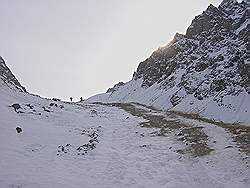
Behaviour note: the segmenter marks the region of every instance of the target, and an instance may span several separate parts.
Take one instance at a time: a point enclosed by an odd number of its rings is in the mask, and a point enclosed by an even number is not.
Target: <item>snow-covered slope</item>
[[[249,127],[238,124],[234,125],[194,119],[169,112],[161,111],[141,104],[111,103],[72,103],[61,101],[57,99],[45,99],[27,92],[1,58],[0,63],[0,188],[114,188],[118,187],[147,188],[201,188],[248,188],[250,184],[249,158],[250,150]],[[174,86],[165,85],[169,89],[161,89],[164,85],[160,82],[151,84],[150,79],[146,82],[144,70],[139,77],[139,68],[133,80],[125,84],[120,82],[106,94],[102,94],[94,97],[95,101],[138,101],[145,104],[151,104],[153,99],[155,105],[166,110],[174,102],[168,99],[178,88],[175,84],[168,82]],[[244,82],[244,68],[242,74],[238,75],[241,85],[235,87],[239,94],[225,95],[223,99],[223,105],[227,99],[231,102],[233,97],[237,104],[241,104],[240,110],[248,108],[247,87],[248,81]],[[176,107],[194,100],[194,106],[202,106],[205,100],[209,101],[211,97],[205,97],[201,101],[191,94],[187,95],[183,89],[184,97]],[[185,73],[185,69],[176,68],[172,74],[176,82]],[[205,112],[210,112],[206,109],[217,109],[212,102],[208,102],[212,107],[206,107]],[[188,111],[191,107],[183,105],[181,109]],[[182,40],[183,35],[176,35],[176,40]],[[240,118],[238,113],[234,113],[240,119],[245,118],[245,113]],[[222,89],[218,96],[227,91]],[[223,1],[224,5],[228,3],[234,1]],[[16,128],[23,129],[19,134]],[[215,96],[212,92],[208,96]],[[194,75],[193,80],[198,76]],[[229,110],[228,114],[233,115]]]
[[[250,183],[249,174],[249,129],[243,126],[231,127],[217,125],[183,118],[174,114],[167,114],[144,106],[132,104],[89,104],[64,102],[57,99],[46,99],[27,93],[4,63],[0,78],[0,188],[7,188],[101,188],[132,187],[179,188],[183,187],[190,188],[210,187],[221,188],[248,188]],[[17,126],[23,130],[19,134],[16,130]]]
[[[106,93],[97,95],[89,98],[86,102],[136,102],[167,110],[182,111],[190,113],[197,113],[208,118],[228,122],[241,122],[250,125],[250,62],[248,54],[249,46],[249,19],[248,15],[249,5],[247,1],[243,1],[239,3],[235,0],[224,0],[218,8],[211,5],[200,15],[195,17],[191,24],[188,28],[185,35],[177,33],[172,41],[167,45],[158,49],[147,59],[139,64],[137,70],[134,74],[132,80],[126,83],[120,83],[109,89]]]

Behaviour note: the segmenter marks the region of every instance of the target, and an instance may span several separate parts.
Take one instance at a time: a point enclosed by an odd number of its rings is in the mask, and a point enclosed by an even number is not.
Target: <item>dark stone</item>
[[[44,111],[49,112],[51,111],[45,108],[47,107],[42,107]]]
[[[21,133],[22,132],[22,128],[18,127],[16,127],[16,129],[17,133]]]
[[[222,91],[226,89],[226,84],[224,80],[220,79],[221,80],[214,80],[212,83],[210,88],[212,88],[210,89],[217,92]]]
[[[173,106],[175,106],[179,104],[181,100],[181,97],[176,94],[172,95],[172,97],[170,98],[170,102],[171,102]]]
[[[51,100],[56,101],[62,101],[60,99],[54,98]]]
[[[31,109],[35,108],[30,104],[27,104],[25,105]]]
[[[9,107],[13,107],[16,112],[17,112],[18,109],[22,109],[21,108],[20,104],[16,103],[17,104],[13,104]]]
[[[176,135],[178,136],[183,136],[183,133],[181,132]]]
[[[203,100],[203,97],[199,95],[197,97],[198,100]]]
[[[48,105],[52,107],[53,106],[57,107],[58,105],[55,103],[51,103]]]
[[[91,110],[91,114],[96,115],[97,115],[97,111],[95,110]]]
[[[208,66],[208,64],[201,62],[199,63],[197,63],[195,69],[195,71],[200,72],[205,70]]]

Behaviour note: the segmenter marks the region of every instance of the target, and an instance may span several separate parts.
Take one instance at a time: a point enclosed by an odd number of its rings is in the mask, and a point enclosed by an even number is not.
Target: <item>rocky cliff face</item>
[[[185,35],[177,33],[172,41],[167,45],[158,49],[147,59],[140,63],[134,75],[132,80],[125,84],[116,85],[114,89],[109,89],[108,93],[90,98],[89,101],[101,101],[138,102],[159,107],[165,109],[169,109],[201,113],[212,118],[221,119],[226,119],[221,117],[211,116],[211,109],[217,109],[216,112],[223,110],[232,113],[239,113],[240,109],[245,100],[249,100],[250,88],[250,63],[248,54],[249,50],[249,43],[248,39],[249,33],[249,20],[248,16],[249,6],[247,0],[240,3],[235,0],[224,0],[218,7],[211,5],[200,15],[195,17],[190,26],[188,27]],[[244,109],[244,113],[249,113],[250,108],[249,104]]]
[[[225,1],[217,8],[211,5],[200,15],[195,18],[187,30],[186,35],[176,34],[173,41],[167,46],[156,51],[146,60],[139,65],[133,79],[137,80],[142,77],[143,81],[142,86],[147,88],[156,83],[160,83],[165,90],[170,86],[177,85],[179,89],[172,97],[173,105],[177,105],[180,100],[174,100],[178,98],[183,98],[177,93],[184,91],[188,94],[192,94],[201,101],[205,97],[218,94],[220,92],[224,91],[224,95],[229,94],[235,94],[244,90],[250,93],[250,66],[247,52],[249,28],[247,16],[247,2],[238,3],[237,1]],[[183,72],[180,80],[176,80],[178,76],[175,72]]]
[[[23,87],[12,73],[8,67],[6,65],[4,60],[0,55],[0,79],[3,84],[5,84],[10,87],[18,90],[22,92],[27,92],[25,88]]]

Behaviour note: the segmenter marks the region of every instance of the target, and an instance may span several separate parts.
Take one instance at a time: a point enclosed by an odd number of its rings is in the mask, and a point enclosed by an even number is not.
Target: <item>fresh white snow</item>
[[[142,118],[133,116],[124,110],[106,105],[57,102],[11,89],[2,84],[0,88],[0,179],[0,188],[11,187],[34,188],[65,187],[69,188],[84,187],[88,188],[111,187],[137,187],[146,188],[157,187],[179,188],[183,187],[190,188],[222,188],[248,188],[250,183],[249,177],[248,156],[238,150],[237,145],[232,141],[232,137],[222,128],[210,124],[179,118],[182,121],[195,126],[203,126],[205,132],[209,137],[209,145],[215,150],[207,156],[193,158],[176,152],[179,148],[184,148],[185,144],[177,140],[174,132],[166,136],[155,136],[153,132],[160,131],[156,128],[145,128],[138,126],[140,122],[147,121]],[[90,136],[94,131],[98,136],[94,142],[96,147],[86,153],[77,150],[78,147],[90,142]],[[16,103],[20,104],[22,108],[18,110],[25,113],[16,113],[10,105]],[[151,111],[145,107],[136,106],[155,114],[164,112]],[[24,131],[18,134],[15,128],[19,125]],[[49,106],[55,102],[58,106]],[[31,105],[33,109],[28,108],[27,104]],[[51,112],[46,112],[43,108],[44,107]],[[225,149],[229,145],[233,147]],[[60,149],[64,146],[64,152]]]

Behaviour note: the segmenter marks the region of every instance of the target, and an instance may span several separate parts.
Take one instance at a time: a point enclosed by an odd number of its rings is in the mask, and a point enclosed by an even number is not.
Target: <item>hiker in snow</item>
[[[80,102],[84,101],[83,100],[82,96],[81,98],[80,96]]]
[[[71,96],[70,99],[71,103],[73,99]]]

